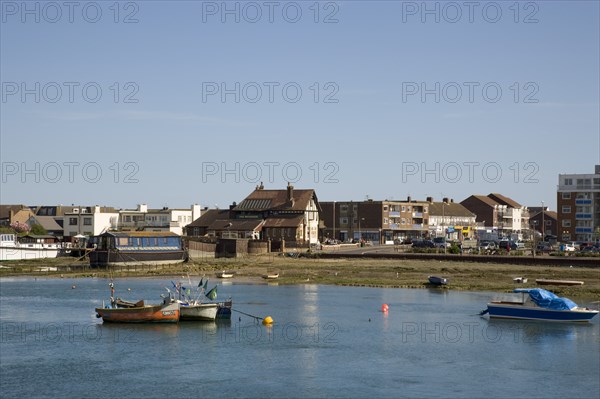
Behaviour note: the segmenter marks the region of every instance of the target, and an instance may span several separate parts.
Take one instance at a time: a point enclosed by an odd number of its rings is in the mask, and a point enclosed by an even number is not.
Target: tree
[[[39,224],[32,224],[31,226],[30,233],[34,235],[47,235],[48,233],[46,229],[42,226]]]

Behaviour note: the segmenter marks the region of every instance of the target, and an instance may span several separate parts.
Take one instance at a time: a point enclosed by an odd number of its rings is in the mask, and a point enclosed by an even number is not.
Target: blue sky
[[[186,207],[193,203],[214,207],[242,200],[261,179],[267,188],[281,188],[291,179],[298,188],[316,188],[320,200],[402,199],[447,196],[459,201],[472,194],[503,193],[530,207],[544,202],[555,209],[558,173],[590,173],[600,160],[599,1],[475,2],[472,15],[464,2],[426,2],[429,10],[439,9],[439,22],[418,2],[383,1],[307,2],[222,2],[176,1],[98,2],[76,2],[72,11],[61,2],[1,2],[0,67],[2,86],[0,125],[0,152],[2,167],[0,202],[33,204],[93,204],[126,207],[145,202],[153,206]]]

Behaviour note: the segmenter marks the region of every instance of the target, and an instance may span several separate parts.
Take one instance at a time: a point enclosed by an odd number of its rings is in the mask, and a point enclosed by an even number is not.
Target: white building
[[[185,227],[201,216],[201,207],[197,204],[192,205],[189,209],[179,209],[164,207],[161,209],[149,209],[147,204],[139,204],[135,210],[120,210],[120,219],[118,229],[123,230],[168,231],[182,236]]]
[[[106,207],[94,206],[92,207],[73,207],[70,211],[63,213],[63,228],[65,236],[75,236],[80,234],[88,236],[97,235],[117,227],[119,219],[119,213],[113,207]]]

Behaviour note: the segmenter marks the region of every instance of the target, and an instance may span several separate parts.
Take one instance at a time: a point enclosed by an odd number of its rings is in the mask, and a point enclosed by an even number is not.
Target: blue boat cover
[[[514,289],[514,292],[525,293],[529,293],[530,297],[535,304],[541,307],[554,310],[570,310],[578,306],[577,304],[567,298],[558,297],[558,296],[551,292],[540,288],[524,288],[522,289]]]

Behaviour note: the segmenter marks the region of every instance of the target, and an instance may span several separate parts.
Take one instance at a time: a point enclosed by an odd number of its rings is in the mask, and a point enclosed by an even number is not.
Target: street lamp
[[[544,201],[541,201],[542,205],[542,225],[541,229],[542,237],[542,242],[544,242],[545,241],[544,236],[544,228],[545,230],[544,217],[545,212],[544,209]]]
[[[337,202],[333,201],[333,236],[334,244],[336,239],[335,230],[335,209],[336,203]]]

